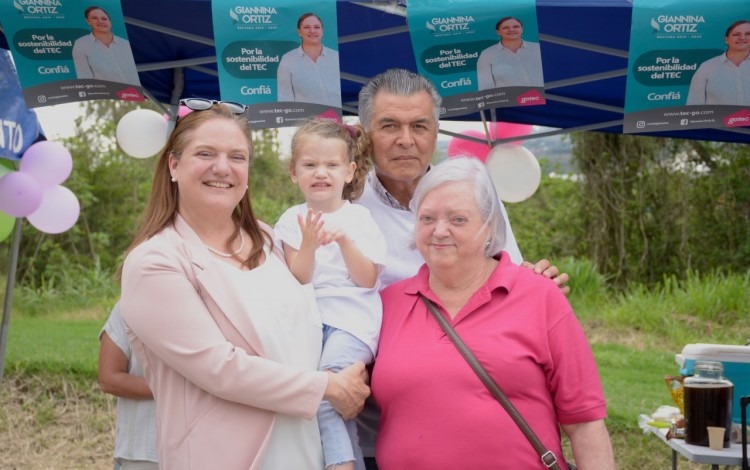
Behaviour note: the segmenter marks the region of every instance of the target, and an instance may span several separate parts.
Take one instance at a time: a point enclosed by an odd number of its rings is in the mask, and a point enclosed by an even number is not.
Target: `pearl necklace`
[[[226,258],[230,258],[234,255],[237,255],[242,252],[245,242],[243,232],[240,228],[240,239],[241,241],[240,246],[233,254],[220,251],[204,243],[204,246],[211,252],[219,256]]]

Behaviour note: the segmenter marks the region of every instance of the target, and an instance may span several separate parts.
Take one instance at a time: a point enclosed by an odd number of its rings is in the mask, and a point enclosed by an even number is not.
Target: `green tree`
[[[250,171],[250,184],[253,207],[257,217],[261,220],[273,226],[285,209],[304,201],[302,194],[291,180],[289,174],[289,162],[279,158],[279,144],[276,130],[264,130],[255,132],[254,139],[254,148],[255,152]]]
[[[123,249],[131,241],[133,227],[144,205],[148,192],[155,159],[134,159],[121,152],[115,138],[116,123],[127,113],[139,107],[152,107],[148,105],[108,100],[83,102],[81,116],[76,119],[75,135],[62,141],[73,157],[74,165],[70,178],[63,183],[78,197],[81,207],[79,220],[71,230],[57,235],[44,234],[25,222],[20,257],[18,279],[20,283],[33,286],[44,285],[58,285],[74,282],[70,277],[94,270],[108,275],[119,262]]]
[[[750,260],[750,226],[748,216],[750,209],[750,191],[747,184],[750,154],[744,145],[692,141],[590,132],[572,135],[575,161],[582,175],[582,193],[586,257],[594,261],[598,269],[621,287],[636,281],[653,285],[672,275],[684,276],[691,270],[706,272],[719,269],[745,271]]]
[[[24,225],[17,282],[32,289],[40,288],[48,291],[90,283],[93,290],[100,288],[117,289],[110,279],[122,261],[124,252],[131,242],[134,231],[150,194],[154,168],[158,157],[138,159],[127,156],[118,147],[115,136],[116,124],[122,116],[134,109],[143,107],[158,110],[149,104],[103,100],[84,103],[82,117],[77,118],[75,135],[62,141],[73,157],[74,165],[71,176],[63,183],[79,198],[81,210],[78,222],[69,231],[56,235],[42,233],[25,221]],[[276,130],[254,131],[254,154],[251,166],[250,184],[254,207],[259,218],[273,225],[283,210],[290,205],[299,202],[301,197],[288,177],[288,164],[279,159]]]
[[[582,209],[582,193],[574,175],[550,176],[553,168],[542,158],[541,163],[543,176],[538,190],[531,198],[519,203],[505,203],[515,238],[525,259],[533,261],[545,258],[557,263],[565,256],[580,256],[584,251],[584,231]]]

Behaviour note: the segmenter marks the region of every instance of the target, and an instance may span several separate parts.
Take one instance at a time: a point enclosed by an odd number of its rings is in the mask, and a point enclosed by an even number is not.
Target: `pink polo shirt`
[[[394,284],[381,292],[384,311],[378,352],[372,376],[373,395],[382,413],[376,448],[376,457],[380,470],[480,468],[505,469],[545,469],[538,456],[511,418],[487,390],[429,312],[417,294],[422,292],[440,307],[439,302],[428,286],[429,269],[424,264],[416,276]],[[452,321],[453,326],[545,445],[562,460],[559,425],[599,420],[606,417],[606,404],[594,358],[583,331],[564,295],[552,281],[512,264],[507,253],[502,252],[499,264],[486,283],[470,299]]]

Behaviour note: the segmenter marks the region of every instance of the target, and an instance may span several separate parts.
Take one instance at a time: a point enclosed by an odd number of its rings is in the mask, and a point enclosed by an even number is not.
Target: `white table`
[[[649,431],[658,437],[672,449],[672,470],[677,470],[677,454],[682,455],[690,461],[695,463],[712,465],[712,470],[718,470],[720,465],[724,465],[726,467],[742,465],[742,451],[741,444],[737,443],[730,443],[730,447],[720,450],[714,450],[707,447],[699,446],[688,444],[682,439],[673,438],[669,440],[666,439],[667,429],[648,427]]]

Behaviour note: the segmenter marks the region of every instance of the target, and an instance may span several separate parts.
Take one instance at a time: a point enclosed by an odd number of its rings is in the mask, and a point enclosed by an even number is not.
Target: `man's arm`
[[[523,261],[522,266],[534,270],[535,272],[553,280],[557,286],[561,289],[562,293],[567,296],[570,292],[570,288],[567,284],[569,280],[569,275],[566,273],[560,273],[558,268],[550,263],[548,259],[541,259],[535,263],[531,263],[527,261]]]
[[[153,395],[143,377],[133,375],[128,372],[129,360],[123,352],[112,340],[106,332],[102,332],[100,339],[100,346],[98,372],[98,378],[100,389],[104,392],[120,397],[135,399],[152,399]]]

